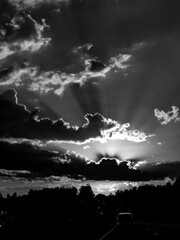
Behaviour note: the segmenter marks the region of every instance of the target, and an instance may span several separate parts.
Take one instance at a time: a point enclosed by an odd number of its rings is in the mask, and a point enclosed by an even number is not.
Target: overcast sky
[[[180,4],[179,0],[127,0],[38,0],[1,0],[0,5],[0,140],[1,159],[0,163],[1,189],[6,187],[5,177],[13,187],[13,179],[23,178],[26,186],[27,179],[45,178],[53,176],[98,180],[118,180],[141,181],[162,179],[166,177],[173,178],[179,176],[180,164],[179,160],[180,152],[179,144],[180,138],[180,93],[180,17],[179,12]]]

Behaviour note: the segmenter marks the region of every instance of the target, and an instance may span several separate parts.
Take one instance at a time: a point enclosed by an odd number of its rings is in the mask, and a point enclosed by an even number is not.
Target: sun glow
[[[151,160],[152,156],[152,152],[157,152],[159,145],[155,144],[152,141],[151,143],[147,142],[135,142],[124,140],[112,140],[110,139],[103,143],[97,139],[92,140],[88,142],[88,148],[86,143],[82,144],[78,144],[74,142],[68,142],[52,141],[47,143],[45,147],[45,148],[50,149],[57,150],[61,148],[71,151],[73,151],[77,154],[79,154],[86,158],[90,160],[96,160],[98,154],[101,154],[103,156],[107,155],[110,157],[118,156],[118,158],[122,160],[138,158],[142,158],[147,160]]]

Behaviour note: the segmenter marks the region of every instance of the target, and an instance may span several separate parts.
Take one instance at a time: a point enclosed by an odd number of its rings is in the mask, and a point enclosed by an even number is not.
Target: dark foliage
[[[152,223],[157,226],[160,223],[168,226],[180,224],[180,209],[179,207],[180,197],[179,193],[180,189],[180,180],[177,180],[174,185],[168,184],[162,187],[146,186],[128,191],[118,192],[114,195],[107,196],[100,194],[95,196],[90,186],[83,186],[78,193],[76,188],[67,189],[63,188],[49,189],[38,191],[31,190],[28,195],[20,196],[14,195],[4,198],[0,195],[0,219],[2,227],[0,229],[1,239],[8,239],[11,237],[19,239],[42,239],[48,236],[52,239],[98,239],[114,226],[115,226],[117,214],[122,211],[127,211],[132,212],[137,223],[141,224]],[[122,234],[124,229],[114,231],[118,236]],[[165,237],[157,239],[177,239],[179,238],[167,238],[167,233]],[[104,239],[120,239],[122,238],[106,238]]]

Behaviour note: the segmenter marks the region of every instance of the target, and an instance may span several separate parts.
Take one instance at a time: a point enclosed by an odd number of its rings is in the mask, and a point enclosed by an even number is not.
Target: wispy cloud
[[[31,172],[26,170],[14,170],[0,169],[0,176],[3,177],[1,176],[14,177],[27,177],[31,175]]]
[[[24,86],[30,91],[37,92],[41,94],[47,94],[48,92],[52,92],[57,95],[62,95],[67,86],[74,84],[78,84],[81,86],[91,79],[101,80],[101,79],[105,78],[108,72],[112,71],[117,68],[123,70],[128,67],[128,63],[127,63],[131,56],[126,54],[121,56],[121,54],[117,57],[111,58],[108,66],[95,59],[87,58],[84,61],[85,69],[77,73],[67,73],[59,71],[42,71],[37,67],[28,66],[28,63],[22,68],[17,67],[9,74],[4,77],[2,82],[0,82],[0,86],[9,87],[20,87]]]

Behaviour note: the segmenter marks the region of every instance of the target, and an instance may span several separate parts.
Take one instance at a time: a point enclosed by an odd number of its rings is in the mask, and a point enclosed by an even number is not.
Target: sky
[[[180,136],[180,97],[179,93],[180,85],[180,29],[179,0],[161,0],[111,0],[1,0],[0,5],[0,151],[1,155],[0,166],[0,189],[2,193],[18,189],[40,188],[40,186],[49,186],[49,181],[56,186],[58,181],[64,184],[64,178],[73,184],[76,181],[128,181],[134,182],[167,180],[176,178],[180,176],[180,150],[179,146]]]

